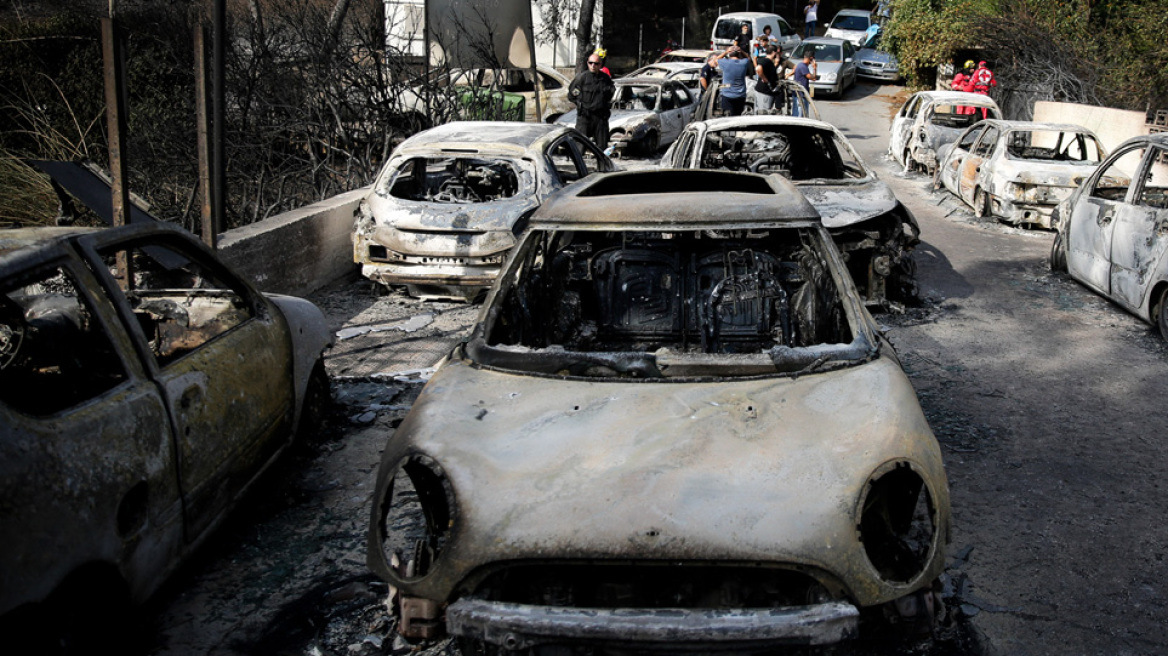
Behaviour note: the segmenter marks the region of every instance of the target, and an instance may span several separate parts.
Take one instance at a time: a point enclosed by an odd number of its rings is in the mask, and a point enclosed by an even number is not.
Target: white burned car
[[[610,145],[621,154],[634,151],[650,156],[655,154],[660,147],[671,144],[680,134],[685,125],[691,120],[697,107],[696,98],[680,81],[644,77],[640,78],[621,78],[614,80],[616,88],[611,105],[611,113],[609,120]],[[572,110],[557,121],[559,125],[572,126],[576,124],[577,110]]]
[[[1164,338],[1168,340],[1168,133],[1131,138],[1119,146],[1055,212],[1053,223],[1057,230],[1051,253],[1051,268],[1057,271],[1067,271],[1071,276],[1145,321],[1157,326]]]
[[[373,505],[367,558],[373,571],[397,590],[394,611],[405,636],[449,634],[509,651],[583,643],[609,648],[708,649],[835,643],[858,635],[861,616],[928,630],[939,611],[937,593],[950,528],[949,495],[941,454],[901,365],[862,303],[814,207],[785,178],[723,171],[652,171],[595,176],[556,195],[538,210],[492,290],[471,336],[439,367],[384,450]]]
[[[912,213],[898,201],[889,186],[864,164],[844,135],[832,125],[817,120],[784,116],[739,116],[691,123],[677,143],[669,149],[662,161],[663,167],[741,171],[775,174],[791,180],[821,215],[823,222],[845,258],[845,263],[867,304],[877,306],[908,300],[914,295],[915,284],[910,253],[919,241],[919,227]]]
[[[941,185],[970,205],[978,217],[996,217],[1008,223],[1049,228],[1051,215],[1055,207],[1069,196],[1105,157],[1106,152],[1089,129],[1072,125],[1015,121],[985,120],[968,129],[953,143],[942,147],[938,152],[939,162],[934,187]]]
[[[361,205],[353,234],[354,258],[367,278],[388,285],[404,285],[415,297],[472,298],[490,285],[517,236],[516,223],[536,209],[549,194],[594,172],[614,170],[612,163],[592,142],[572,128],[553,125],[500,122],[452,122],[415,135],[396,148]]]
[[[1001,119],[1001,112],[997,105],[989,96],[972,93],[948,91],[922,91],[912,95],[895,115],[890,129],[889,154],[907,170],[919,169],[934,175],[938,163],[937,152],[943,146],[956,140],[964,130],[983,118]]]

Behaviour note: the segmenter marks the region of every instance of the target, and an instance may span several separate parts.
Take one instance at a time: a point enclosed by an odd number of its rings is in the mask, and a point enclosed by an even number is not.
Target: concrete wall
[[[1034,104],[1034,121],[1045,122],[1067,123],[1085,127],[1093,131],[1099,138],[1104,147],[1110,152],[1128,138],[1148,134],[1145,112],[1122,110],[1081,104],[1040,101]]]
[[[258,289],[264,292],[303,296],[358,270],[358,265],[353,262],[351,237],[355,212],[361,199],[369,192],[366,188],[353,191],[246,226],[222,233],[219,243],[219,254],[227,264],[253,282]]]

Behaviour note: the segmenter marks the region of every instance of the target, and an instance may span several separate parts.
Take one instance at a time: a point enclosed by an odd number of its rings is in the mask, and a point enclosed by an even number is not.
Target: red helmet
[[[978,63],[978,67],[981,68],[986,68],[987,66],[987,62],[985,61],[981,61]]]

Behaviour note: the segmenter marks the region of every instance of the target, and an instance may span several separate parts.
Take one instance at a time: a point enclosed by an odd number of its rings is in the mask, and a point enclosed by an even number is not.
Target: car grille
[[[527,564],[507,566],[488,575],[474,590],[474,596],[494,601],[565,607],[616,608],[760,608],[803,605],[833,600],[826,588],[806,572],[777,567],[652,562],[631,564]]]

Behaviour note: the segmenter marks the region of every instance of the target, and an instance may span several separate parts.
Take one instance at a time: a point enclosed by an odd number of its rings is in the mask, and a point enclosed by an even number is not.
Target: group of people
[[[755,111],[769,110],[775,107],[777,98],[785,98],[782,81],[787,78],[791,78],[806,89],[810,90],[810,82],[818,78],[813,49],[805,49],[803,61],[798,64],[793,64],[784,58],[781,49],[770,37],[770,27],[766,27],[756,50],[754,54],[743,47],[743,43],[750,43],[748,24],[743,24],[744,40],[738,40],[721,53],[711,53],[700,74],[700,81],[703,92],[716,82],[717,69],[721,70],[721,104],[724,114],[731,116],[741,115],[745,108],[747,93],[746,78],[753,76],[757,78],[755,89]]]
[[[993,73],[988,67],[986,61],[979,61],[976,66],[972,60],[967,60],[963,70],[955,74],[950,84],[950,88],[955,91],[970,92],[988,96],[990,88],[998,85]],[[958,108],[958,112],[964,114],[974,114],[977,110],[973,107],[963,106]],[[986,112],[982,108],[983,118]]]

